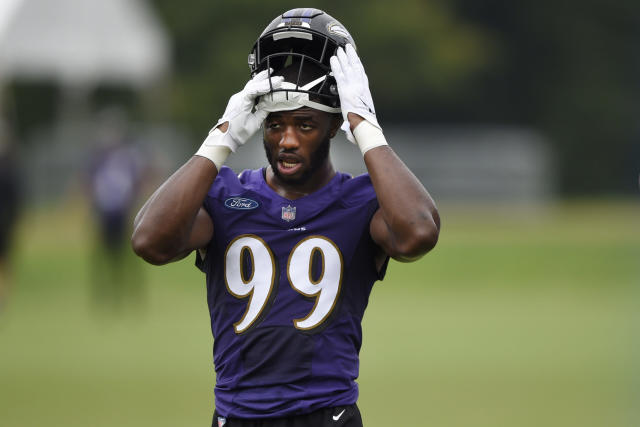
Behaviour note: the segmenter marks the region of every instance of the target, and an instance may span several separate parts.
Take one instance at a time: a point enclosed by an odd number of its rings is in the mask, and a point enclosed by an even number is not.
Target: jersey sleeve
[[[377,280],[381,281],[384,280],[389,262],[390,258],[387,254],[382,265],[378,271],[377,272]]]
[[[224,199],[225,196],[235,191],[240,191],[242,187],[241,183],[233,170],[227,166],[223,166],[216,177],[205,198],[202,206],[209,215],[214,223],[214,234],[215,232],[215,220],[216,216],[215,207],[215,200]],[[210,256],[212,252],[212,244],[213,238],[207,248],[196,250],[195,266],[204,273],[210,272]]]
[[[369,224],[379,207],[378,200],[369,175],[365,173],[346,181],[343,190],[341,197],[341,203],[347,206],[361,206],[368,211],[367,219]],[[375,257],[373,257],[373,263],[372,267],[375,271],[377,280],[382,281],[385,277],[390,257],[387,255],[379,270],[377,267]],[[373,254],[378,252],[379,246],[374,242],[370,234],[367,239],[372,249]]]
[[[195,265],[201,272],[206,273],[207,269],[205,265],[206,256],[207,254],[207,250],[198,249],[198,250],[194,251],[196,252]]]
[[[376,279],[379,281],[383,281],[386,273],[390,258],[388,255],[385,255],[385,259],[379,269],[378,269],[376,261],[376,257],[374,255],[374,269],[376,269]],[[379,208],[379,205],[376,198],[375,201],[370,203],[370,210],[369,223],[370,223],[374,215]],[[375,242],[369,232],[369,238],[371,246],[374,248],[375,253],[382,250]]]

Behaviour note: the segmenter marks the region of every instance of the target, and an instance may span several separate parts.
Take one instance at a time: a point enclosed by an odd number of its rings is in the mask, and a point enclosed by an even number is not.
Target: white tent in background
[[[99,83],[122,84],[138,88],[151,85],[168,72],[169,64],[169,44],[168,37],[156,16],[145,0],[0,0],[0,83],[13,78],[56,81],[66,88],[88,88]]]
[[[37,199],[51,198],[61,194],[78,179],[78,173],[85,167],[86,153],[77,147],[88,147],[95,136],[96,118],[89,115],[88,95],[96,86],[105,84],[143,90],[162,82],[164,76],[169,73],[170,59],[169,38],[147,0],[0,0],[0,101],[5,84],[12,81],[44,81],[56,83],[62,91],[57,120],[50,128],[40,129],[30,134],[31,142],[23,145],[23,156],[30,161],[23,166],[30,171],[25,174],[25,188],[30,197]],[[0,102],[0,117],[4,103]]]

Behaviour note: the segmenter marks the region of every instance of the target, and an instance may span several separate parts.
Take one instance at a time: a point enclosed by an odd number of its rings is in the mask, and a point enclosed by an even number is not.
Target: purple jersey
[[[204,206],[214,222],[214,236],[203,259],[198,256],[197,265],[207,274],[207,292],[214,343],[214,360],[216,372],[215,402],[217,411],[223,416],[248,418],[277,417],[310,412],[323,407],[353,404],[357,399],[358,356],[362,341],[361,323],[373,283],[384,276],[384,267],[379,274],[375,264],[376,246],[370,237],[369,222],[379,206],[368,174],[354,178],[338,172],[325,187],[297,200],[284,199],[267,185],[262,170],[247,170],[238,176],[229,168],[222,167],[204,202]]]

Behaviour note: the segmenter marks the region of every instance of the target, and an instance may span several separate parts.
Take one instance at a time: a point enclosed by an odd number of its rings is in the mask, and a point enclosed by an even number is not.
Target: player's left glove
[[[351,44],[347,44],[345,50],[338,48],[337,54],[330,59],[331,68],[337,83],[344,122],[341,129],[345,131],[348,140],[357,144],[363,155],[370,149],[387,144],[377,119],[367,77],[362,64],[355,50]],[[348,116],[350,112],[361,116],[364,120],[351,132]]]
[[[330,63],[333,74],[336,80],[340,99],[342,113],[344,120],[342,128],[346,133],[348,138],[351,142],[355,142],[353,135],[351,132],[348,117],[349,112],[357,114],[376,127],[381,130],[376,115],[366,73],[362,64],[355,50],[351,44],[347,44],[345,49],[338,48],[337,54],[330,59]]]

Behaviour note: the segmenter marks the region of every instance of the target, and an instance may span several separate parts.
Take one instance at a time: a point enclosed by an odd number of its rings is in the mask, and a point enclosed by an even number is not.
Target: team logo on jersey
[[[296,216],[296,207],[291,207],[293,206],[289,205],[286,207],[282,207],[282,219],[288,222],[295,220]]]
[[[237,210],[250,210],[255,209],[259,207],[259,203],[256,201],[251,199],[238,197],[233,197],[225,200],[224,204],[226,208]]]
[[[223,417],[218,417],[217,419],[218,423],[218,427],[222,427],[225,426],[227,419]]]

